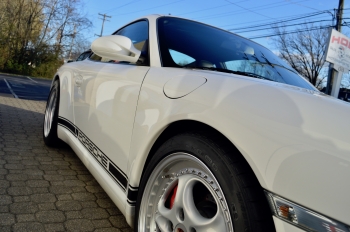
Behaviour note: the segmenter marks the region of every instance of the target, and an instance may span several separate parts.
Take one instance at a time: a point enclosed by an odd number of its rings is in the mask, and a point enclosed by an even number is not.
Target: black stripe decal
[[[68,120],[64,118],[60,117],[58,119],[58,124],[60,124],[69,130],[76,136],[76,132],[75,128],[76,128],[73,123],[72,123]]]
[[[126,189],[128,181],[126,174],[119,169],[97,146],[78,128],[75,125],[65,118],[59,117],[58,120],[58,124],[69,130],[72,134],[76,136],[81,143],[104,169],[116,182],[124,191],[128,190]]]
[[[138,188],[135,188],[129,185],[128,187],[127,198],[129,203],[134,202],[132,203],[136,203],[137,198],[138,194]]]
[[[133,202],[129,201],[129,200],[128,198],[127,203],[131,206],[136,206],[136,202]]]
[[[138,187],[134,187],[130,185],[127,187],[133,191],[138,191]]]
[[[127,203],[135,207],[138,193],[138,187],[134,187],[130,185],[126,188],[128,181],[127,177],[124,172],[123,172],[103,153],[90,139],[70,121],[67,119],[59,116],[58,120],[58,124],[63,127],[70,131],[74,135],[79,138],[78,139],[84,146],[89,152],[98,162],[115,181],[125,192],[127,189]]]
[[[127,180],[114,165],[113,163],[109,162],[109,170],[121,183],[124,187],[124,189],[126,188],[127,184]]]
[[[62,124],[58,123],[60,124],[57,124],[67,129],[68,130],[73,134],[74,134],[73,130],[72,132],[71,129]]]
[[[77,128],[77,132],[79,141],[85,146],[90,153],[106,171],[116,182],[124,191],[126,191],[127,183],[128,182],[126,176],[101,150],[84,134],[81,130]],[[110,171],[112,168],[113,172]],[[113,168],[110,167],[113,166]]]

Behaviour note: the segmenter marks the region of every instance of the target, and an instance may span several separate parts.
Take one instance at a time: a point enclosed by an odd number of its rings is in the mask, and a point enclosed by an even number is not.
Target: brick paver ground
[[[132,231],[126,222],[124,217],[72,150],[67,145],[60,148],[49,148],[44,145],[42,137],[42,127],[45,102],[22,100],[0,96],[0,231],[33,231],[37,232],[46,231]]]

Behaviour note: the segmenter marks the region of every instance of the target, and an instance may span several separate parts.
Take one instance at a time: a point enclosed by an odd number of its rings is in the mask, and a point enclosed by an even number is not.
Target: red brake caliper
[[[173,207],[176,195],[178,186],[176,185],[169,196],[168,201],[170,197],[169,208],[172,209],[172,207]]]
[[[173,189],[171,193],[168,197],[167,201],[168,203],[169,209],[173,209],[172,208],[174,204],[175,199],[177,191],[178,185],[176,185]],[[176,232],[185,232],[182,229],[178,228]]]

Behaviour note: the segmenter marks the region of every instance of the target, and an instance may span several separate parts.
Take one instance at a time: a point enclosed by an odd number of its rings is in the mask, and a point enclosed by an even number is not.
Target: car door
[[[142,82],[149,69],[148,56],[148,21],[138,21],[123,28],[114,34],[126,36],[131,39],[135,47],[140,50],[143,55],[139,62],[132,64],[126,62],[106,59],[102,57],[101,60],[96,59],[97,55],[93,54],[89,60],[95,60],[93,65],[96,72],[92,75],[94,76],[93,87],[89,89],[89,109],[87,115],[87,123],[82,126],[81,131],[85,141],[88,141],[85,145],[115,181],[125,190],[127,184],[126,169],[135,114],[138,98]]]

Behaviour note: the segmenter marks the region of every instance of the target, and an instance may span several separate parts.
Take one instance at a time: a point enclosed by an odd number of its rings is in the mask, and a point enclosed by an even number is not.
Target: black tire
[[[57,132],[58,121],[59,101],[60,96],[59,87],[59,80],[55,80],[50,92],[47,102],[44,116],[43,131],[43,138],[46,145],[49,146],[54,147],[59,145],[60,144],[60,140],[58,139]]]
[[[216,141],[202,133],[180,133],[164,143],[155,153],[148,164],[141,180],[136,207],[134,231],[145,231],[146,226],[152,231],[161,224],[162,228],[168,228],[172,231],[184,225],[186,231],[192,232],[202,230],[189,224],[198,222],[194,219],[184,220],[190,218],[193,211],[190,206],[186,206],[185,201],[181,202],[181,195],[178,196],[178,189],[184,194],[192,191],[193,200],[189,201],[194,203],[198,213],[205,218],[216,220],[213,213],[220,212],[215,215],[223,214],[222,218],[230,218],[231,222],[225,224],[225,230],[219,227],[213,230],[243,232],[264,232],[275,231],[271,213],[262,189],[255,176],[247,163],[234,147],[221,139]],[[177,207],[176,211],[181,214],[172,213],[172,207]],[[198,181],[198,184],[190,185],[191,181]],[[181,186],[193,186],[191,190]],[[170,178],[168,182],[163,184],[165,178]],[[225,210],[226,206],[230,210],[228,215]],[[166,210],[162,209],[164,203]],[[174,216],[165,216],[163,215],[176,215]],[[174,186],[178,186],[174,191]],[[191,194],[186,197],[191,198]]]

